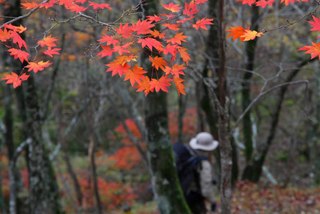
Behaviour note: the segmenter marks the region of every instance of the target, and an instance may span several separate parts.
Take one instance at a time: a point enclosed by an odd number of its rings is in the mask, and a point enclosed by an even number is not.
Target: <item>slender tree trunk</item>
[[[165,214],[187,214],[191,212],[186,203],[181,189],[176,171],[172,148],[169,137],[168,126],[167,103],[167,97],[165,93],[162,92],[158,93],[151,93],[146,98],[145,120],[147,129],[147,135],[148,143],[147,141],[148,157],[152,175],[152,184],[155,197],[158,203],[160,213]],[[143,12],[145,17],[149,15],[154,15],[158,14],[158,10],[159,0],[152,0],[148,1],[142,1],[141,9]],[[142,57],[142,62],[147,66],[151,68],[151,66],[147,59],[149,58],[145,52]]]
[[[232,147],[230,139],[229,130],[229,108],[227,100],[228,95],[226,77],[227,79],[227,71],[225,65],[226,61],[225,54],[225,39],[224,16],[224,0],[219,0],[218,5],[218,28],[219,50],[219,58],[218,79],[219,77],[218,86],[218,112],[219,124],[218,128],[219,132],[220,152],[221,162],[221,179],[220,183],[221,203],[221,209],[223,214],[227,214],[231,213],[232,184]]]
[[[94,196],[96,201],[97,213],[100,214],[102,213],[102,206],[99,192],[98,183],[98,178],[96,170],[95,155],[96,146],[96,142],[94,138],[94,136],[90,136],[89,154],[90,162],[91,173],[93,184]]]
[[[258,39],[256,39],[246,43],[245,49],[246,57],[246,61],[245,65],[246,71],[243,78],[241,94],[242,94],[242,106],[243,112],[251,102],[251,79],[253,75],[252,71],[254,70],[255,51],[256,49]],[[250,109],[243,119],[243,132],[245,148],[245,156],[247,163],[251,161],[252,156],[253,152],[253,138],[252,129],[251,112]],[[255,6],[251,6],[251,29],[258,31],[259,8]],[[245,173],[243,177],[245,180]]]
[[[75,190],[78,203],[78,204],[81,208],[82,204],[83,194],[82,195],[81,187],[77,178],[77,177],[76,173],[75,173],[68,155],[65,151],[62,152],[65,154],[63,154],[66,165],[67,166],[67,170],[73,182],[74,188]]]

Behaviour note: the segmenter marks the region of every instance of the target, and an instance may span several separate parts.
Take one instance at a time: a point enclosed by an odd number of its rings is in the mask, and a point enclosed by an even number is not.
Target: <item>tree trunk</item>
[[[255,51],[256,49],[258,39],[250,41],[246,43],[245,49],[246,55],[246,61],[245,65],[246,71],[243,78],[241,94],[242,96],[242,108],[244,112],[247,107],[251,101],[251,79],[253,75],[252,71],[254,70]],[[252,156],[253,152],[253,140],[251,114],[250,109],[243,118],[243,132],[245,148],[245,156],[247,163],[251,161]],[[251,6],[251,23],[252,29],[258,31],[259,8],[255,6]],[[243,178],[245,179],[245,173]]]
[[[218,127],[219,133],[220,151],[221,163],[221,179],[220,183],[221,205],[221,210],[223,214],[227,214],[231,213],[232,184],[232,147],[230,139],[229,130],[229,108],[227,100],[228,95],[226,77],[227,79],[227,71],[225,65],[226,61],[225,54],[225,40],[224,17],[224,0],[219,0],[218,5],[218,15],[217,19],[218,25],[219,52],[218,82],[218,113],[219,123]]]
[[[26,96],[24,96],[22,87],[17,90],[19,108],[21,112],[23,124],[23,132],[32,142],[28,144],[27,163],[29,171],[29,186],[30,190],[29,201],[30,208],[29,213],[59,213],[61,212],[58,200],[59,193],[58,192],[58,187],[55,178],[54,172],[47,154],[47,152],[41,138],[41,125],[40,110],[38,104],[37,95],[35,86],[32,75],[31,75],[27,81]],[[7,17],[16,17],[21,16],[21,9],[20,0],[10,0],[6,2],[6,7],[4,7],[4,15]],[[20,71],[22,66],[13,65],[15,71]],[[22,24],[20,20],[12,24],[18,25]]]
[[[145,112],[146,116],[145,120],[148,131],[147,135],[148,143],[147,141],[148,156],[150,167],[152,183],[154,194],[157,201],[160,213],[165,214],[186,214],[191,213],[185,201],[179,182],[175,167],[172,148],[169,137],[168,126],[167,104],[166,93],[160,92],[158,93],[151,93],[146,98],[146,108]],[[146,2],[142,3],[141,8],[145,16],[158,14],[158,10],[159,0],[151,0]],[[147,52],[142,55],[142,63],[151,68],[148,58]],[[153,69],[146,69],[151,71]]]

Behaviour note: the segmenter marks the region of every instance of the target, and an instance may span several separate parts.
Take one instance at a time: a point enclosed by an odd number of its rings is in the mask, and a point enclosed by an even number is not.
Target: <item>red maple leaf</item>
[[[159,92],[161,90],[165,92],[168,92],[168,87],[171,85],[170,82],[173,81],[166,76],[162,76],[159,80],[152,78],[152,80],[150,82],[150,89],[151,91],[156,90],[154,91]]]
[[[197,8],[195,3],[193,2],[189,2],[191,3],[185,3],[184,10],[183,9],[183,14],[190,17],[195,17],[193,16],[199,12],[199,10]]]
[[[13,31],[10,31],[10,33],[13,43],[19,44],[18,45],[20,49],[23,47],[26,49],[27,49],[27,45],[26,43],[17,32]]]
[[[30,71],[34,71],[34,73],[38,73],[38,72],[43,70],[51,65],[51,62],[47,61],[41,61],[37,62],[28,62],[30,63],[26,66],[24,67],[29,69],[28,70],[30,73]]]
[[[12,48],[8,50],[10,54],[10,55],[14,57],[14,59],[18,59],[23,63],[24,61],[28,61],[29,53],[21,50],[19,49]]]
[[[108,72],[112,72],[112,76],[113,76],[117,74],[120,76],[121,76],[130,70],[130,66],[126,63],[125,62],[122,66],[122,64],[119,64],[119,62],[115,60],[115,61],[112,62],[105,65],[109,67],[106,71]]]
[[[314,16],[312,16],[313,20],[311,21],[309,21],[309,23],[312,27],[311,31],[320,31],[320,18],[318,18]]]
[[[106,35],[102,37],[99,41],[101,43],[107,43],[109,45],[117,45],[115,44],[119,43],[119,41],[113,38],[113,36]]]
[[[123,38],[127,38],[131,37],[133,30],[132,26],[128,26],[130,25],[127,23],[126,24],[122,25],[124,24],[120,24],[118,28],[116,28],[116,32],[122,36]]]
[[[154,15],[152,16],[147,16],[146,19],[151,22],[157,22],[161,21],[161,17],[157,16],[158,15]]]
[[[58,52],[62,49],[58,48],[48,48],[47,50],[42,53],[50,57],[53,57],[53,55],[59,55],[60,53]]]
[[[98,53],[97,54],[98,56],[102,58],[108,56],[112,56],[113,52],[113,50],[110,46],[106,45],[102,45],[101,48],[102,46],[102,50]]]
[[[208,18],[204,18],[199,20],[194,24],[192,25],[196,30],[197,28],[197,30],[201,28],[207,30],[207,25],[212,25],[213,23],[212,24],[213,19]]]
[[[107,3],[97,3],[90,1],[89,5],[95,10],[101,10],[105,9],[112,10],[111,6]]]
[[[122,45],[116,45],[113,47],[113,51],[116,52],[117,52],[121,55],[124,53],[130,53],[130,50],[129,52],[128,47],[132,45],[134,43],[130,42],[128,43],[127,43],[121,46]]]
[[[151,21],[143,20],[144,21],[138,20],[139,21],[135,23],[132,28],[138,35],[141,34],[149,34],[151,32],[151,28],[153,28],[155,26]]]
[[[152,47],[153,47],[158,50],[161,51],[163,48],[161,42],[158,41],[158,40],[151,38],[143,38],[145,39],[140,39],[139,38],[138,43],[141,43],[143,49],[146,45],[152,52]]]
[[[243,5],[247,5],[251,6],[256,3],[256,0],[240,0]]]
[[[305,51],[306,53],[311,55],[311,59],[318,57],[319,57],[320,60],[320,43],[312,43],[312,45],[310,46],[305,46],[299,49],[301,51]]]
[[[260,0],[256,2],[256,6],[263,8],[267,7],[268,6],[272,6],[274,4],[274,0]]]

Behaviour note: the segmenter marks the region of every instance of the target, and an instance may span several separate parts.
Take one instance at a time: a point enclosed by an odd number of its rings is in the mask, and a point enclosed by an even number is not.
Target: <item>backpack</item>
[[[194,201],[203,200],[203,197],[201,193],[199,173],[198,172],[201,166],[201,162],[204,160],[208,160],[207,158],[193,155],[188,147],[181,143],[175,143],[173,146],[174,153],[177,172],[181,186],[187,201]]]

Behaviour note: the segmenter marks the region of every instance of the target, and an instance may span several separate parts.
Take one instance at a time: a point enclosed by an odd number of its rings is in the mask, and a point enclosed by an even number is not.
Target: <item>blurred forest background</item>
[[[150,170],[147,155],[146,134],[150,128],[145,121],[146,110],[152,106],[156,109],[158,104],[151,105],[143,93],[138,93],[120,78],[105,72],[105,65],[110,58],[97,59],[96,54],[100,51],[97,41],[105,31],[104,27],[92,20],[84,17],[70,18],[75,16],[70,11],[56,9],[36,12],[26,19],[20,20],[28,29],[24,37],[30,44],[48,31],[59,38],[60,56],[56,57],[52,67],[34,76],[31,81],[16,89],[1,82],[0,129],[0,213],[9,213],[13,202],[17,213],[27,213],[29,204],[35,202],[30,191],[33,176],[40,171],[51,188],[31,190],[44,195],[59,191],[51,196],[65,213],[158,213],[152,194]],[[232,208],[233,213],[320,213],[320,144],[319,140],[320,110],[320,69],[318,60],[311,60],[309,56],[297,49],[318,39],[316,33],[310,33],[309,21],[312,15],[317,15],[318,2],[299,2],[285,6],[277,1],[273,7],[261,8],[243,5],[233,0],[226,0],[224,7],[225,15],[225,26],[242,26],[266,32],[264,36],[254,41],[241,42],[226,38],[225,55],[229,118],[227,122],[230,128],[225,137],[229,139],[232,146],[234,190]],[[208,31],[194,30],[187,26],[182,30],[188,37],[187,43],[191,60],[185,72],[186,95],[179,96],[173,86],[166,96],[164,105],[168,114],[167,118],[170,143],[187,142],[200,131],[210,131],[218,140],[218,119],[215,102],[211,94],[217,85],[218,77],[215,72],[219,59],[217,36],[218,26],[215,22]],[[108,2],[112,7],[112,11],[87,12],[92,16],[107,23],[121,18],[123,23],[138,19],[139,14],[138,1],[113,0]],[[1,15],[4,23],[8,17],[16,17],[28,12],[20,8],[21,1],[1,1]],[[198,13],[202,16],[215,18],[218,10],[215,0],[209,0]],[[14,69],[16,65],[2,48],[1,69]],[[220,174],[218,160],[214,163],[216,178],[219,184]],[[36,162],[35,156],[40,157],[37,167],[31,164]],[[32,152],[28,145],[37,145]],[[217,190],[218,208],[220,194]]]

